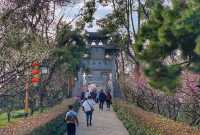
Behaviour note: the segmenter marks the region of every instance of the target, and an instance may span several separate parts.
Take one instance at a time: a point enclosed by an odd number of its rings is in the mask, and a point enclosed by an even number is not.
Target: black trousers
[[[107,108],[110,109],[111,101],[112,100],[106,100]]]
[[[101,101],[100,99],[99,108],[101,110],[103,110],[104,101]]]
[[[76,135],[76,124],[74,123],[68,123],[67,126],[67,135]]]

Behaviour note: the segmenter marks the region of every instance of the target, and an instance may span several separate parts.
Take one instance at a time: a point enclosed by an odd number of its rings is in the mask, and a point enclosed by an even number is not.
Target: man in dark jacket
[[[99,96],[99,109],[103,111],[103,107],[104,103],[106,100],[106,95],[103,90],[101,90]]]
[[[94,89],[91,93],[91,96],[94,101],[96,100],[96,97],[97,95],[95,90]]]
[[[83,90],[81,93],[81,101],[84,101],[85,99],[85,92]]]

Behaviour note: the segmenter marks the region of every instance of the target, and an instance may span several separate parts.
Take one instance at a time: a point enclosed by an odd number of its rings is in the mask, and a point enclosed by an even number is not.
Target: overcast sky
[[[64,15],[64,19],[68,21],[69,22],[78,14],[80,10],[84,5],[84,1],[82,0],[82,1],[73,5],[66,7],[61,7],[63,8],[58,7],[56,12],[56,16],[60,16]],[[95,20],[94,20],[92,24],[93,24],[93,27],[92,28],[88,28],[89,24],[86,25],[88,31],[97,31],[95,30],[99,29],[97,25],[96,24],[96,20],[100,19],[106,16],[107,14],[112,13],[112,6],[111,4],[107,6],[103,6],[98,3],[96,6],[97,8],[97,10],[94,15]]]
[[[80,10],[84,5],[84,0],[79,0],[81,1],[77,3],[67,7],[61,7],[63,8],[58,7],[56,13],[57,16],[61,16],[64,15],[64,19],[68,21],[69,22],[78,14]],[[110,4],[107,6],[103,6],[97,2],[96,3],[96,7],[97,9],[94,15],[95,20],[94,20],[92,24],[93,24],[93,27],[88,27],[89,25],[88,23],[86,26],[87,31],[95,31],[99,29],[99,28],[96,24],[96,20],[103,18],[107,15],[107,14],[112,13],[113,9],[112,4]],[[138,15],[134,14],[134,19],[136,23],[137,21],[137,16]]]

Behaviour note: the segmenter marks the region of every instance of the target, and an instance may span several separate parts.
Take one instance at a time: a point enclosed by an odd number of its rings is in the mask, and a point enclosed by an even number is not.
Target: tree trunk
[[[140,12],[141,8],[141,4],[140,0],[138,0],[138,32],[136,33],[139,33],[140,29],[140,24],[141,22],[140,23],[141,19],[141,10]]]
[[[122,71],[124,75],[125,72],[125,65],[124,58],[122,50],[120,52],[122,65]]]
[[[40,112],[43,112],[43,107],[44,95],[44,90],[41,90],[40,95]]]
[[[35,109],[34,104],[35,106],[34,101],[35,100],[29,100],[30,106],[30,115],[32,116],[34,113]]]
[[[133,13],[133,6],[132,8],[133,4],[133,0],[130,0],[130,7],[131,21],[133,33],[133,37],[136,38],[136,33],[134,24]],[[138,19],[139,19],[139,18],[138,17]]]
[[[9,123],[11,119],[11,111],[9,109],[7,113],[7,119]]]

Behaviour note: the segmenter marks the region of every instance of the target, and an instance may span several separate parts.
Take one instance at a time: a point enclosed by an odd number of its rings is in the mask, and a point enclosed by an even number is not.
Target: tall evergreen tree
[[[188,69],[195,71],[199,71],[200,58],[199,51],[199,42],[200,30],[199,26],[200,18],[200,13],[198,12],[200,9],[200,1],[196,0],[187,1],[172,0],[172,6],[167,6],[161,3],[155,3],[154,6],[150,11],[150,19],[144,23],[138,36],[135,43],[134,47],[137,51],[137,58],[143,63],[146,75],[149,76],[151,85],[162,90],[171,92],[174,89],[180,84],[179,77],[181,70]],[[167,59],[172,59],[177,57],[177,52],[180,52],[181,58],[174,63],[172,62],[167,62]]]

